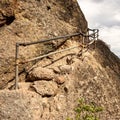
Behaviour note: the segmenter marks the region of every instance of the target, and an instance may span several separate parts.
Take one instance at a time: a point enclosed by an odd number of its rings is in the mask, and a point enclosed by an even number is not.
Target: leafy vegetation
[[[88,104],[82,99],[81,98],[78,102],[78,105],[76,109],[75,107],[76,117],[75,115],[75,120],[99,120],[99,116],[98,118],[100,112],[103,111],[103,108],[96,105],[92,102],[93,103]],[[68,118],[65,120],[74,120],[72,118]]]

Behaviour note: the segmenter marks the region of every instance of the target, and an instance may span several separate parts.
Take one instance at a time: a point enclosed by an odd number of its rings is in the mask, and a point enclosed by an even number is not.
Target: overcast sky
[[[103,40],[109,45],[110,45],[112,51],[120,57],[120,0],[78,0],[78,1],[83,12],[88,22],[89,26],[89,28],[98,28],[100,31],[100,36],[99,38]]]

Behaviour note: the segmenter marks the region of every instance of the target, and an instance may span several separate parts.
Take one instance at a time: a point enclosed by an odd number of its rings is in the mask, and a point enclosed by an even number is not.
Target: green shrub
[[[78,102],[78,104],[76,108],[75,109],[76,114],[75,119],[76,120],[99,120],[98,116],[101,111],[103,111],[103,108],[96,105],[92,102],[93,103],[89,103],[89,104],[84,101],[84,99],[80,99]],[[72,120],[74,119],[68,118],[65,120]]]

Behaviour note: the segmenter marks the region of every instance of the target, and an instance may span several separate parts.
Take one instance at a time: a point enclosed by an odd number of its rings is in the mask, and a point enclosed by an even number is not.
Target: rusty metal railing
[[[38,60],[45,57],[58,53],[70,50],[81,46],[81,47],[85,48],[83,47],[86,47],[85,42],[86,44],[85,40],[86,40],[90,41],[87,46],[91,44],[95,43],[95,48],[96,46],[96,40],[98,40],[98,38],[99,34],[98,36],[99,30],[97,29],[88,29],[87,33],[86,34],[79,32],[80,33],[76,33],[69,35],[61,36],[48,39],[42,40],[37,41],[33,42],[17,43],[16,42],[16,47],[15,62],[15,89],[19,88],[18,87],[18,81],[19,77],[18,79],[19,71],[19,66],[20,64],[24,64],[28,62],[35,61],[33,60]],[[23,61],[19,61],[19,47],[23,47],[32,45],[37,44],[45,43],[51,41],[61,40],[67,38],[75,37],[76,36],[82,36],[82,44],[77,45],[79,46],[75,46],[65,49],[64,49],[57,51],[51,52],[47,54],[42,55],[34,58]]]

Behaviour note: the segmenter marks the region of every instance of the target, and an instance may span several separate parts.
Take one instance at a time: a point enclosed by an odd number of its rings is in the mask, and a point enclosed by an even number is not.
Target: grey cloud
[[[105,0],[90,0],[97,3],[100,3],[104,1]]]
[[[100,29],[101,33],[100,34],[102,35],[100,35],[102,39],[106,41],[106,42],[110,44],[111,48],[112,51],[120,57],[120,43],[119,41],[120,37],[120,33],[119,35],[120,31],[120,0],[78,0],[80,4],[81,8],[83,4],[83,12],[85,13],[86,17],[89,24],[89,27],[94,28],[94,27]],[[117,19],[116,17],[117,15]],[[85,12],[84,11],[85,9]]]
[[[96,3],[91,6],[90,7],[88,6],[86,7],[89,7],[88,9],[89,10],[88,13],[88,17],[87,16],[86,14],[86,18],[88,18],[89,18],[92,20],[90,20],[92,23],[96,22],[100,22],[98,23],[108,27],[115,26],[119,26],[120,24],[120,17],[119,16],[119,21],[118,18],[117,20],[115,16],[117,16],[115,15],[120,16],[120,5],[120,0],[88,0],[90,1],[86,0],[83,0],[85,4],[85,2],[87,3],[91,3],[91,4],[89,5],[92,5],[92,2],[93,3]],[[94,7],[96,9],[90,9]],[[92,18],[90,16],[91,14]],[[89,19],[88,20],[89,23]],[[100,4],[97,4],[98,3]],[[86,11],[87,13],[87,10]],[[99,12],[96,12],[97,11]]]
[[[120,26],[120,21],[118,21],[114,19],[110,18],[113,16],[104,16],[100,15],[100,16],[93,17],[94,21],[92,22],[99,22],[99,24],[100,24],[107,27],[118,26]]]
[[[110,2],[106,2],[109,0],[107,0],[105,1],[102,3],[101,2],[101,7],[103,8],[99,8],[98,11],[100,11],[100,14],[97,15],[97,14],[92,18],[96,21],[99,21],[99,23],[104,25],[108,27],[115,26],[119,26],[120,25],[120,21],[115,18],[116,13],[119,17],[120,13],[120,7],[117,6],[119,6],[118,3],[120,4],[120,1],[110,0],[108,1]],[[96,0],[92,0],[94,1]]]
[[[120,49],[114,48],[116,49],[112,49],[112,52],[113,50],[115,54],[116,52],[116,54],[120,59]]]
[[[120,9],[120,0],[102,0],[103,2],[101,3],[105,6],[104,7],[109,6],[113,9],[110,10],[113,12],[114,10],[119,9]],[[91,0],[94,1],[95,3],[95,0]],[[113,11],[112,11],[112,10],[113,10]]]
[[[89,0],[89,1],[99,3],[103,2],[105,0]],[[88,0],[79,0],[82,1],[86,1]]]

